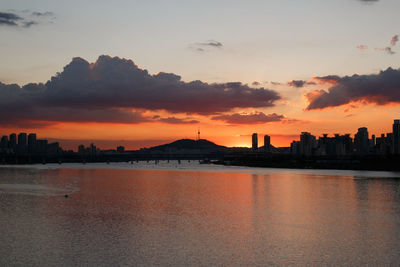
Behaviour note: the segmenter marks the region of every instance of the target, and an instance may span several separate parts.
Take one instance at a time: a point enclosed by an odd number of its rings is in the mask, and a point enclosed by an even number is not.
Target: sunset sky
[[[264,134],[270,135],[274,146],[288,146],[304,130],[318,136],[323,133],[355,133],[360,126],[368,127],[369,133],[378,135],[391,131],[392,120],[400,118],[400,15],[400,0],[346,0],[324,1],[319,0],[209,1],[174,0],[164,1],[108,1],[0,0],[0,135],[7,135],[13,132],[36,132],[39,138],[62,140],[62,146],[76,149],[77,144],[91,141],[103,148],[113,148],[118,144],[134,149],[156,145],[184,138],[194,139],[200,127],[202,138],[227,146],[250,146],[252,132],[258,132],[261,139]]]

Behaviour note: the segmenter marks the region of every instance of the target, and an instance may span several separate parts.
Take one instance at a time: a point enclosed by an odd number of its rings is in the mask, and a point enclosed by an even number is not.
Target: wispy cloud
[[[366,4],[370,4],[381,1],[379,0],[358,0],[359,2],[368,3]]]
[[[170,124],[196,124],[200,122],[197,120],[189,119],[185,119],[173,117],[168,117],[166,118],[159,118],[158,121]]]
[[[391,47],[387,46],[389,47],[379,48],[375,48],[376,51],[383,51],[390,55],[392,55],[396,53],[396,52],[393,51]]]
[[[392,46],[393,48],[396,44],[398,40],[398,35],[394,35],[391,39],[390,42],[390,46],[387,46],[383,48],[375,48],[376,51],[383,51],[391,55],[395,54],[396,52],[392,50]]]
[[[399,39],[399,37],[400,36],[397,35],[393,36],[390,42],[391,46],[395,46]]]
[[[213,40],[209,40],[205,42],[200,42],[189,45],[189,48],[199,52],[205,52],[210,51],[213,49],[220,49],[224,46],[223,45],[221,42]]]
[[[261,124],[281,121],[286,118],[282,115],[279,115],[275,113],[269,114],[265,114],[262,112],[257,112],[255,113],[251,113],[249,114],[245,113],[243,114],[237,113],[222,115],[215,116],[210,119],[214,120],[218,120],[227,122],[227,123],[235,125],[236,124]]]
[[[55,19],[54,13],[48,11],[46,12],[38,12],[23,11],[24,15],[20,15],[16,13],[13,11],[12,13],[8,12],[0,12],[0,26],[19,27],[28,28],[34,25],[38,25],[39,24],[45,20],[45,17],[51,17],[51,19]],[[28,13],[29,12],[29,14],[25,14]]]
[[[358,45],[356,48],[361,51],[364,51],[368,49],[368,46],[367,45],[363,45],[361,44],[362,45]]]
[[[49,11],[45,11],[47,12],[34,12],[30,13],[34,16],[41,17],[50,17],[54,16],[54,13]]]

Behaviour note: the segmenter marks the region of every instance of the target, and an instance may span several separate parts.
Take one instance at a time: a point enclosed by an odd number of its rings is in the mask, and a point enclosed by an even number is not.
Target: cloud
[[[196,124],[200,122],[197,120],[187,120],[179,118],[173,117],[169,117],[167,118],[160,118],[158,121],[170,124]]]
[[[396,36],[393,36],[390,42],[391,46],[395,46],[399,39],[398,35],[394,35]]]
[[[49,17],[54,16],[54,13],[49,11],[45,11],[47,12],[34,12],[30,13],[34,16],[41,17]]]
[[[378,0],[357,0],[364,3],[371,3],[369,4],[374,3],[380,1]]]
[[[267,115],[262,112],[255,112],[257,113],[249,114],[242,114],[236,113],[224,115],[213,116],[211,119],[214,120],[219,120],[224,121],[230,124],[261,124],[265,123],[281,121],[285,118],[283,115],[279,115],[275,113],[269,114]]]
[[[383,51],[391,55],[395,54],[395,52],[393,51],[391,47],[385,47],[383,48],[375,48],[376,51]]]
[[[23,11],[24,15],[19,15],[15,13],[10,13],[0,12],[0,26],[6,26],[21,27],[28,28],[34,25],[38,25],[40,21],[41,22],[44,22],[46,19],[46,17],[51,17],[51,19],[55,19],[54,13],[49,11],[43,12],[30,12],[31,11],[25,10],[27,11]],[[34,17],[34,20],[31,18]]]
[[[224,45],[221,42],[213,40],[209,40],[209,41],[201,43],[197,43],[198,45],[203,46],[209,46],[219,48],[220,48]]]
[[[37,25],[38,23],[34,21],[26,21],[24,22],[23,23],[23,27],[27,28],[33,26],[33,25]]]
[[[264,88],[253,88],[239,82],[221,83],[207,83],[199,81],[186,82],[182,81],[180,76],[170,73],[161,72],[153,75],[135,65],[131,60],[107,56],[100,56],[96,62],[90,63],[81,58],[74,58],[63,70],[44,84],[31,83],[21,87],[17,85],[0,83],[0,121],[3,123],[23,120],[28,121],[83,121],[133,123],[148,121],[145,117],[133,110],[164,110],[171,113],[193,113],[207,115],[230,111],[235,108],[245,108],[272,107],[281,97],[276,91]]]
[[[303,87],[306,83],[306,81],[300,80],[293,80],[289,82],[288,81],[288,85],[299,88]]]
[[[315,85],[316,83],[312,81],[295,80],[291,80],[293,81],[288,82],[288,85],[293,87],[300,88],[304,87],[306,85]]]
[[[365,104],[369,104],[384,105],[393,103],[400,104],[400,69],[395,69],[389,68],[377,74],[365,75],[357,75],[341,77],[333,76],[317,77],[315,80],[323,81],[324,80],[332,81],[333,78],[336,83],[332,83],[332,87],[328,91],[320,90],[315,90],[307,94],[306,96],[309,102],[307,110],[320,109],[339,106],[355,102],[361,102]]]
[[[390,43],[391,46],[389,46],[382,48],[375,48],[376,51],[384,51],[389,54],[392,55],[396,53],[396,52],[392,50],[392,47],[395,46],[398,40],[398,35],[396,35],[392,37]]]
[[[204,42],[200,42],[189,45],[189,48],[199,52],[206,52],[211,50],[212,49],[218,48],[219,49],[223,47],[223,45],[221,42],[213,40],[211,40]]]
[[[361,51],[364,51],[368,49],[368,46],[366,45],[361,45],[363,44],[359,45],[357,47],[355,47]]]
[[[273,85],[278,86],[276,85],[281,85],[283,84],[279,82],[275,82],[271,81],[270,83]]]
[[[11,26],[18,26],[19,21],[23,20],[22,18],[17,15],[13,13],[8,13],[0,12],[0,25]]]

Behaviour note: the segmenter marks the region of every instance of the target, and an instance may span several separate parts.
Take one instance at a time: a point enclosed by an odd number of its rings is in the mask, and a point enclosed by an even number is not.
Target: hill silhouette
[[[145,149],[147,150],[154,151],[161,151],[182,150],[198,150],[217,151],[226,150],[227,148],[228,147],[218,145],[212,142],[205,139],[196,140],[188,139],[181,139],[168,144],[161,145]]]

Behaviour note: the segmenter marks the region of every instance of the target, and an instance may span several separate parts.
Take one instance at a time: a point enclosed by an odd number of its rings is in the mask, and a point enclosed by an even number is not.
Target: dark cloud
[[[256,81],[255,81],[251,84],[254,86],[259,86],[262,84],[260,82]]]
[[[51,17],[51,19],[54,19],[54,13],[49,11],[43,12],[30,12],[29,10],[25,10],[24,12],[23,10],[24,15],[18,15],[15,13],[8,13],[0,12],[0,25],[7,26],[21,27],[28,28],[34,25],[38,25],[40,21],[41,22],[44,22],[46,19],[46,17]],[[35,17],[33,21],[32,17]],[[28,13],[29,11],[29,14],[25,14]]]
[[[149,120],[138,113],[132,113],[131,109],[140,110],[165,110],[172,113],[184,113],[213,114],[229,111],[234,108],[263,107],[270,107],[281,98],[277,92],[269,89],[261,88],[253,88],[239,82],[209,84],[201,81],[183,82],[181,77],[171,73],[160,73],[153,75],[135,65],[131,60],[123,59],[116,57],[100,56],[96,62],[91,64],[82,58],[75,58],[59,73],[44,84],[31,83],[24,86],[0,84],[0,121],[4,123],[24,120],[29,121],[85,121],[131,123],[141,122]]]
[[[304,87],[306,85],[315,85],[316,83],[312,81],[295,80],[291,80],[293,81],[288,82],[288,85],[293,87],[300,88]]]
[[[196,124],[200,122],[197,120],[187,120],[179,118],[173,117],[169,117],[167,118],[160,118],[158,121],[170,124]]]
[[[334,107],[360,101],[364,103],[370,103],[379,105],[383,105],[393,103],[400,103],[400,69],[396,69],[388,68],[388,69],[377,74],[365,75],[357,75],[341,77],[333,76],[318,77],[314,79],[322,82],[325,80],[333,85],[327,92],[323,90],[316,90],[311,92],[306,95],[309,101],[309,104],[306,110],[318,109],[322,109],[330,107]]]
[[[283,115],[279,115],[275,113],[269,114],[267,115],[262,112],[256,112],[258,113],[248,114],[240,114],[238,113],[223,115],[214,116],[210,119],[215,120],[219,120],[224,121],[230,124],[261,124],[265,123],[281,121],[285,118]]]
[[[17,15],[13,13],[8,13],[0,12],[0,25],[11,26],[18,26],[19,21],[23,20],[22,18]]]
[[[306,83],[306,81],[300,80],[293,80],[289,82],[288,81],[288,85],[299,88],[303,87]]]

